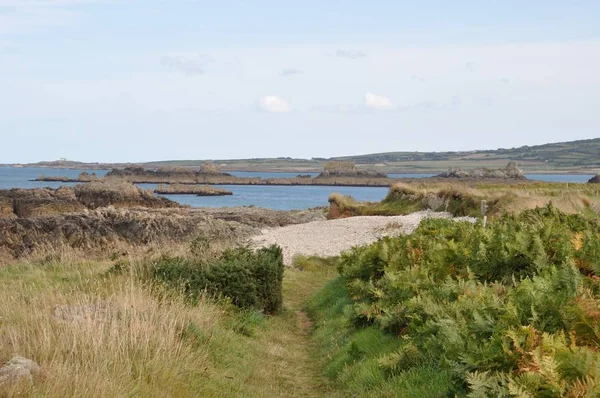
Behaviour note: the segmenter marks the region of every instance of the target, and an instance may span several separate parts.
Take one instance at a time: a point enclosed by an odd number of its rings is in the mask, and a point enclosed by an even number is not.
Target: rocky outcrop
[[[435,177],[444,178],[462,178],[485,179],[515,179],[522,180],[526,178],[522,170],[517,166],[515,162],[509,162],[505,168],[501,169],[478,168],[464,172],[460,167],[451,168],[446,172],[440,174]]]
[[[600,183],[600,174],[598,174],[588,180],[588,183]]]
[[[239,178],[226,173],[221,172],[219,168],[213,164],[207,163],[197,170],[182,168],[170,168],[148,169],[137,167],[131,167],[123,169],[114,169],[106,174],[106,178],[116,178],[132,182],[143,183],[183,183],[187,184],[204,183],[209,183],[217,179],[234,180]]]
[[[215,188],[207,185],[195,185],[173,184],[168,185],[161,184],[160,183],[153,193],[160,194],[181,194],[203,196],[221,196],[232,195],[232,192],[224,189]]]
[[[87,182],[98,181],[100,178],[95,174],[97,173],[89,173],[84,171],[77,177],[77,181],[80,182]]]
[[[171,208],[162,209],[120,208],[108,207],[77,213],[47,215],[43,217],[0,219],[0,264],[10,262],[15,259],[68,247],[85,250],[88,254],[103,253],[109,250],[132,246],[141,246],[149,244],[168,244],[186,242],[200,234],[206,236],[227,236],[234,240],[242,241],[262,228],[289,225],[324,219],[323,209],[300,211],[279,211],[254,207],[211,209]]]
[[[219,166],[215,165],[214,163],[206,162],[200,167],[199,174],[210,175],[230,175],[226,173],[223,173]]]
[[[43,215],[60,213],[79,212],[85,210],[85,206],[78,202],[72,189],[62,187],[57,189],[44,188],[32,189],[22,189],[0,190],[0,201],[6,203],[3,207],[8,211],[8,204],[9,202],[14,216],[21,217],[34,217]]]
[[[325,167],[323,172],[316,177],[317,179],[322,178],[340,177],[363,178],[388,178],[386,174],[380,173],[374,170],[368,169],[364,170],[362,169],[358,169],[354,163],[350,162],[338,161],[333,162],[328,162]]]
[[[153,195],[152,191],[142,189],[133,184],[124,181],[114,180],[104,180],[78,185],[73,188],[77,200],[88,208],[93,209],[109,206],[120,207],[133,207],[164,208],[181,207],[181,205],[167,199]]]
[[[359,169],[350,162],[331,162],[320,175],[314,178],[309,175],[301,175],[291,178],[272,178],[264,179],[257,177],[239,177],[221,172],[215,165],[206,164],[198,171],[183,168],[165,169],[146,169],[138,167],[131,167],[123,169],[112,169],[103,179],[94,179],[92,175],[82,175],[77,179],[67,179],[63,177],[43,179],[37,179],[44,181],[79,182],[90,181],[123,181],[140,184],[144,183],[153,184],[178,184],[195,185],[199,184],[220,185],[262,185],[293,186],[297,185],[308,186],[369,186],[388,187],[393,180],[385,174],[368,169]]]
[[[256,227],[276,227],[325,220],[325,208],[318,208],[306,210],[292,211],[284,211],[260,208],[260,207],[247,206],[245,207],[215,208],[209,208],[197,209],[201,212],[221,220],[233,221]]]
[[[146,245],[153,243],[168,243],[185,241],[200,233],[210,236],[216,234],[238,236],[250,233],[254,228],[238,223],[226,222],[199,212],[188,211],[188,209],[117,209],[110,207],[82,213],[57,214],[43,217],[29,218],[0,219],[0,251],[10,258],[18,258],[42,252],[55,250],[65,246],[90,252],[99,251],[126,246]]]
[[[124,207],[170,208],[182,206],[165,198],[154,196],[151,191],[144,190],[132,184],[121,181],[113,181],[111,182],[94,182],[73,187],[62,187],[57,189],[45,188],[0,190],[0,218],[12,218],[16,217],[25,218],[37,217],[57,214],[76,213],[107,206]]]
[[[19,382],[24,379],[28,379],[31,383],[34,377],[40,375],[42,370],[40,366],[35,362],[20,356],[15,356],[7,362],[4,366],[0,368],[0,387]]]

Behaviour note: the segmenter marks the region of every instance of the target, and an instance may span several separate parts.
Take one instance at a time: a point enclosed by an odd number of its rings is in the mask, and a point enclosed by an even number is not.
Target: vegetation
[[[191,194],[199,196],[219,196],[232,195],[232,192],[224,189],[215,188],[211,186],[207,185],[196,185],[174,184],[158,184],[157,188],[154,191],[154,193],[161,194]]]
[[[507,215],[484,228],[479,224],[441,220],[427,220],[411,235],[393,238],[385,238],[372,245],[353,249],[341,257],[339,268],[342,278],[318,295],[309,305],[317,321],[316,338],[328,353],[327,375],[352,396],[386,396],[393,392],[402,396],[506,396],[591,397],[600,395],[600,296],[600,225],[597,220],[563,213],[550,205],[516,215]]]
[[[361,214],[397,214],[427,208],[443,209],[458,215],[478,215],[482,198],[488,201],[490,221],[485,229],[480,223],[434,219],[425,221],[412,235],[384,238],[369,246],[355,248],[337,258],[294,257],[294,267],[284,268],[279,247],[256,250],[232,247],[236,241],[227,225],[208,225],[205,232],[186,226],[181,235],[200,234],[187,246],[172,244],[117,251],[107,260],[88,261],[70,251],[54,252],[0,270],[0,365],[16,354],[36,360],[43,370],[42,377],[16,384],[0,385],[0,396],[196,396],[471,397],[595,397],[600,395],[600,221],[595,184],[516,184],[512,185],[419,183],[395,185],[381,203],[360,203],[338,194],[331,197],[341,216]],[[157,233],[168,229],[153,220]],[[140,223],[139,216],[118,224]]]
[[[551,203],[560,210],[568,213],[597,214],[600,207],[599,192],[595,184],[574,184],[538,182],[521,184],[485,183],[473,181],[464,184],[456,183],[424,182],[410,184],[398,183],[393,184],[385,198],[379,203],[359,202],[350,197],[335,193],[329,196],[330,205],[329,218],[335,218],[362,215],[401,215],[422,210],[447,211],[456,216],[481,216],[481,201],[486,200],[487,214],[490,218],[497,218],[506,213],[517,214],[522,211],[536,208]]]
[[[225,251],[216,261],[210,264],[203,264],[196,260],[181,257],[169,258],[162,258],[152,263],[149,270],[151,278],[182,290],[187,297],[196,300],[203,294],[228,297],[237,307],[255,309],[268,313],[274,313],[280,310],[282,306],[282,285],[284,268],[282,251],[279,247],[273,246],[269,248],[260,249],[254,252],[247,248],[238,248]]]
[[[169,253],[159,253],[160,247],[148,252],[130,253],[126,258],[115,252],[115,261],[86,261],[68,250],[0,269],[0,366],[16,353],[35,360],[42,368],[42,375],[32,381],[0,386],[0,396],[104,397],[109,396],[169,396],[310,397],[331,396],[327,381],[319,376],[318,363],[308,331],[312,325],[302,310],[304,299],[321,288],[336,272],[329,266],[309,272],[288,268],[283,282],[284,306],[276,315],[267,316],[253,309],[243,310],[231,305],[228,301],[202,295],[192,302],[180,290],[161,283],[151,283],[143,274],[150,257],[177,256],[200,260],[203,255],[198,242],[190,247],[165,247]],[[219,255],[211,254],[201,266],[211,263]]]
[[[316,178],[339,177],[346,177],[363,178],[367,177],[374,178],[387,178],[387,174],[377,172],[371,169],[358,169],[354,163],[350,161],[332,161],[325,164],[323,172]]]
[[[460,167],[464,170],[479,168],[494,168],[503,167],[509,161],[518,162],[527,173],[542,172],[548,173],[565,172],[578,172],[594,174],[600,169],[600,138],[506,149],[448,152],[392,152],[329,158],[295,159],[281,157],[277,158],[229,159],[213,161],[223,170],[235,171],[292,172],[321,172],[328,161],[348,161],[356,163],[359,169],[372,167],[381,172],[394,173],[441,173],[452,167]],[[129,164],[106,164],[57,161],[58,162],[43,162],[27,165],[35,167],[58,167],[104,169],[129,167]],[[205,160],[173,160],[151,162],[138,164],[138,166],[148,168],[171,167],[203,167]]]
[[[406,162],[422,162],[423,167],[428,163],[432,166],[436,164],[442,165],[448,162],[453,162],[455,167],[459,165],[464,168],[489,167],[505,164],[509,161],[519,162],[527,169],[567,170],[571,168],[583,169],[600,167],[600,138],[586,140],[582,140],[533,146],[524,146],[519,148],[454,152],[394,152],[331,158],[331,160],[344,161],[352,161],[358,164],[372,164],[385,162],[389,166]]]

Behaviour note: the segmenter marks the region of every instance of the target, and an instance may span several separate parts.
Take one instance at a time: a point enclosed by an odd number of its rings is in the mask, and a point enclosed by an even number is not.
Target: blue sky
[[[61,158],[89,161],[137,161],[167,159],[208,159],[281,156],[308,157],[409,150],[461,150],[519,146],[600,136],[600,1],[368,1],[98,0],[0,0],[0,162],[26,162]]]

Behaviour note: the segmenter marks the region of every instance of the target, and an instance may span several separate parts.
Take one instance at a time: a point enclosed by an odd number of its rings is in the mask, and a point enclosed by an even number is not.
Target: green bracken
[[[443,220],[426,220],[412,235],[383,239],[369,246],[356,248],[342,255],[339,264],[341,278],[311,301],[310,308],[317,322],[315,337],[330,352],[326,374],[351,395],[385,396],[394,391],[401,396],[501,396],[594,397],[600,395],[600,256],[600,226],[596,220],[577,215],[567,215],[550,206],[516,215],[507,215],[483,228],[481,224]]]

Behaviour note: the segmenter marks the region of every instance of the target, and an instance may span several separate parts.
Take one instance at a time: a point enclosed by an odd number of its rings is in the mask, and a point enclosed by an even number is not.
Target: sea
[[[233,192],[233,196],[201,197],[190,195],[161,195],[177,202],[195,207],[218,207],[251,206],[270,208],[280,210],[306,209],[321,206],[328,206],[328,195],[335,192],[351,196],[360,201],[381,201],[388,192],[388,188],[382,187],[343,187],[321,186],[252,186],[224,185],[220,187]],[[52,182],[41,182],[31,181],[43,175],[48,176],[64,176],[75,179],[83,170],[39,168],[22,168],[0,167],[0,189],[49,187],[56,188],[61,186],[76,185],[72,183]],[[527,178],[534,180],[553,182],[586,183],[593,175],[558,174],[528,174]],[[293,178],[299,173],[231,172],[229,173],[241,177],[282,178]],[[433,174],[388,174],[394,178],[424,178],[433,176]],[[95,172],[98,177],[103,177],[108,170],[84,170],[89,173]],[[143,189],[155,189],[156,184],[139,184]],[[301,173],[316,176],[318,173]]]

